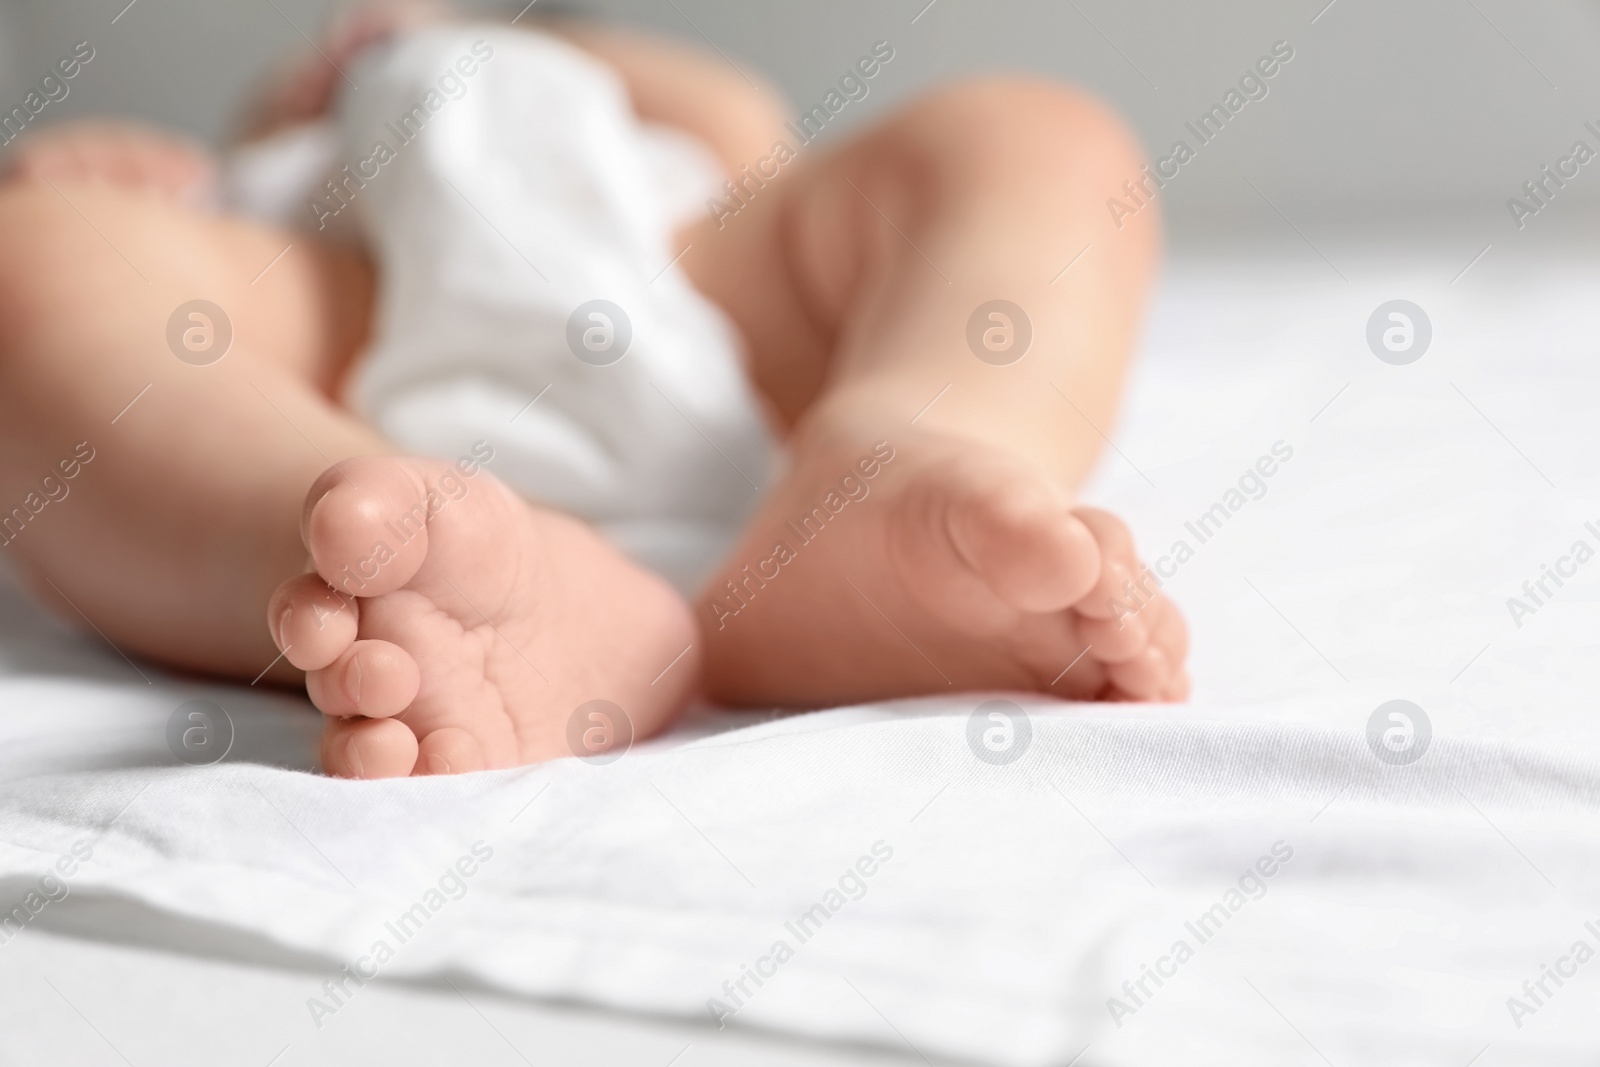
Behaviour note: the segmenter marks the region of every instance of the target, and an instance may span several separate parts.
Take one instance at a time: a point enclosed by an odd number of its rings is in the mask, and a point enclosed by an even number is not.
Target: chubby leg
[[[463,465],[404,457],[333,401],[338,376],[365,329],[372,279],[359,257],[298,238],[185,211],[168,202],[110,187],[27,180],[0,188],[0,483],[5,551],[26,581],[66,618],[86,622],[120,649],[180,667],[250,680],[275,663],[271,677],[294,682],[303,668],[312,700],[331,716],[322,754],[330,772],[367,777],[507,766],[567,753],[568,722],[593,699],[616,704],[639,737],[656,731],[685,701],[698,665],[687,608],[662,582],[631,565],[579,522],[526,504],[480,468],[493,446]],[[614,711],[579,732],[601,748],[623,728]],[[196,298],[212,302],[206,322],[180,317],[173,342],[174,311]],[[204,349],[227,320],[231,344]]]
[[[7,518],[4,551],[39,595],[73,621],[90,620],[116,647],[183,667],[254,679],[278,654],[259,619],[273,587],[305,565],[297,526],[304,492],[330,461],[386,450],[382,441],[327,399],[339,364],[361,340],[371,279],[358,258],[283,235],[202,215],[110,184],[22,179],[0,187],[0,502]],[[54,469],[65,497],[29,514],[29,494],[50,495],[41,480]],[[67,482],[58,464],[77,450],[93,457]],[[216,305],[193,319],[177,310],[195,299]],[[178,348],[167,340],[176,316]]]
[[[712,696],[738,703],[816,703],[955,689],[1022,688],[1079,696],[1173,699],[1185,693],[1183,620],[1153,589],[1137,617],[1114,620],[1110,602],[1139,571],[1127,529],[1111,515],[1073,505],[1110,429],[1158,241],[1152,209],[1116,228],[1103,205],[1141,165],[1129,135],[1097,104],[1050,85],[1007,80],[960,85],[933,94],[866,135],[758,189],[723,227],[703,224],[685,264],[697,283],[739,322],[751,344],[755,378],[792,430],[794,464],[696,609],[707,645],[707,689]]]

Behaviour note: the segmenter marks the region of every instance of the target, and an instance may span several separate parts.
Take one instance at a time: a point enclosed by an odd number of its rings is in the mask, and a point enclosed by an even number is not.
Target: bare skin
[[[1110,515],[1076,507],[1074,495],[1109,429],[1156,240],[1150,211],[1114,232],[1096,204],[1138,166],[1125,134],[1095,105],[1044,84],[987,81],[940,92],[830,153],[814,148],[722,228],[709,218],[681,234],[690,279],[726,309],[748,338],[751,376],[790,437],[793,465],[694,612],[577,522],[519,500],[481,469],[364,588],[339,583],[371,548],[371,528],[410,514],[452,475],[448,463],[402,457],[331,398],[365,339],[375,279],[361,253],[193,211],[181,204],[183,181],[121,182],[127,162],[68,172],[47,159],[95,155],[39,136],[0,194],[0,501],[20,500],[83,439],[97,448],[66,502],[46,508],[6,545],[33,588],[69,618],[84,617],[120,648],[186,668],[243,678],[266,677],[305,685],[329,720],[323,758],[330,773],[368,777],[504,766],[564,755],[567,720],[579,703],[601,697],[623,706],[641,737],[661,729],[699,684],[721,702],[803,705],[956,689],[1022,688],[1082,697],[1181,698],[1186,637],[1179,614],[1160,598],[1119,629],[1105,604],[1138,565],[1126,529]],[[573,36],[622,72],[642,116],[683,126],[713,145],[731,172],[770,151],[782,112],[723,69],[680,50],[583,29]],[[894,451],[869,487],[760,588],[742,570],[770,556],[786,522],[806,512],[881,442]],[[163,338],[173,307],[199,296],[227,308],[235,333],[228,357],[202,368],[174,360]],[[1034,330],[1027,356],[1005,367],[982,362],[966,347],[966,322],[974,307],[998,296],[1024,307]],[[1070,272],[1050,281],[1086,243],[1094,246]],[[746,581],[741,600],[722,581]]]
[[[1117,233],[1106,221],[1100,193],[1139,169],[1128,136],[1095,104],[1044,84],[1002,81],[944,89],[759,194],[719,233],[706,223],[686,261],[697,282],[734,315],[753,345],[756,378],[793,426],[793,465],[696,609],[707,643],[706,690],[723,701],[824,703],[954,689],[1021,688],[1083,698],[1180,699],[1187,636],[1180,615],[1159,596],[1135,618],[1112,623],[1109,601],[1139,569],[1128,530],[1111,515],[1073,505],[1111,425],[1157,239],[1147,212]],[[864,502],[850,505],[803,549],[782,525],[807,512],[880,439],[897,453]],[[979,359],[967,343],[968,319],[997,296],[1020,306],[1032,325],[1032,343],[1021,360],[1000,367]],[[799,557],[764,588],[750,589],[741,571],[787,542]],[[1087,245],[1082,263],[1060,272]]]

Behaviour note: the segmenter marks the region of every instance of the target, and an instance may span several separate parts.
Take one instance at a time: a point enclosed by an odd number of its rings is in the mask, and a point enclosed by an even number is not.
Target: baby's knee
[[[989,76],[959,82],[934,91],[912,105],[900,116],[901,133],[931,168],[924,172],[934,174],[954,168],[981,181],[1014,181],[1020,177],[1043,177],[1059,188],[1064,181],[1100,182],[1114,177],[1113,184],[1140,170],[1144,157],[1137,138],[1112,108],[1085,92],[1044,79],[1013,76]]]
[[[179,266],[191,276],[213,266],[192,214],[147,196],[96,183],[15,181],[0,184],[0,351],[32,348],[45,335],[107,331],[126,311],[171,297]]]

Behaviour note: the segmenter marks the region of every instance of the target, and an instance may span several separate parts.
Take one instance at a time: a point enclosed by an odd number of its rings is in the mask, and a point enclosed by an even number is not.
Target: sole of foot
[[[1187,696],[1187,631],[1180,613],[1148,579],[1134,602],[1127,586],[1143,574],[1124,523],[1105,511],[1073,506],[1053,483],[1016,456],[964,439],[915,430],[892,442],[846,434],[800,442],[787,478],[768,498],[749,531],[695,608],[706,651],[704,687],[709,698],[730,705],[820,706],[929,693],[987,690],[1032,691],[1083,700],[1181,700]]]
[[[625,738],[644,738],[660,730],[688,700],[698,674],[698,644],[687,604],[663,581],[629,561],[586,526],[564,515],[529,505],[476,464],[403,457],[371,457],[343,461],[320,477],[307,496],[301,532],[315,569],[281,585],[269,603],[268,624],[287,661],[306,671],[306,692],[328,719],[322,746],[324,768],[335,776],[374,778],[510,767],[570,755],[594,755]],[[571,721],[590,701],[608,701],[627,721],[586,728],[582,752],[569,742]]]

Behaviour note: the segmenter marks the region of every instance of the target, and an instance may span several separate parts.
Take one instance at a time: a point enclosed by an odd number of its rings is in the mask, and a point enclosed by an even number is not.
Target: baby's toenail
[[[436,753],[429,756],[429,765],[430,773],[435,774],[447,774],[451,773],[451,766],[447,758],[441,755]]]
[[[356,739],[352,737],[347,742],[345,748],[345,756],[347,764],[354,777],[363,777],[363,766]]]
[[[346,684],[347,696],[353,706],[359,708],[360,704],[362,673],[360,657],[358,655],[353,657],[346,672]]]

